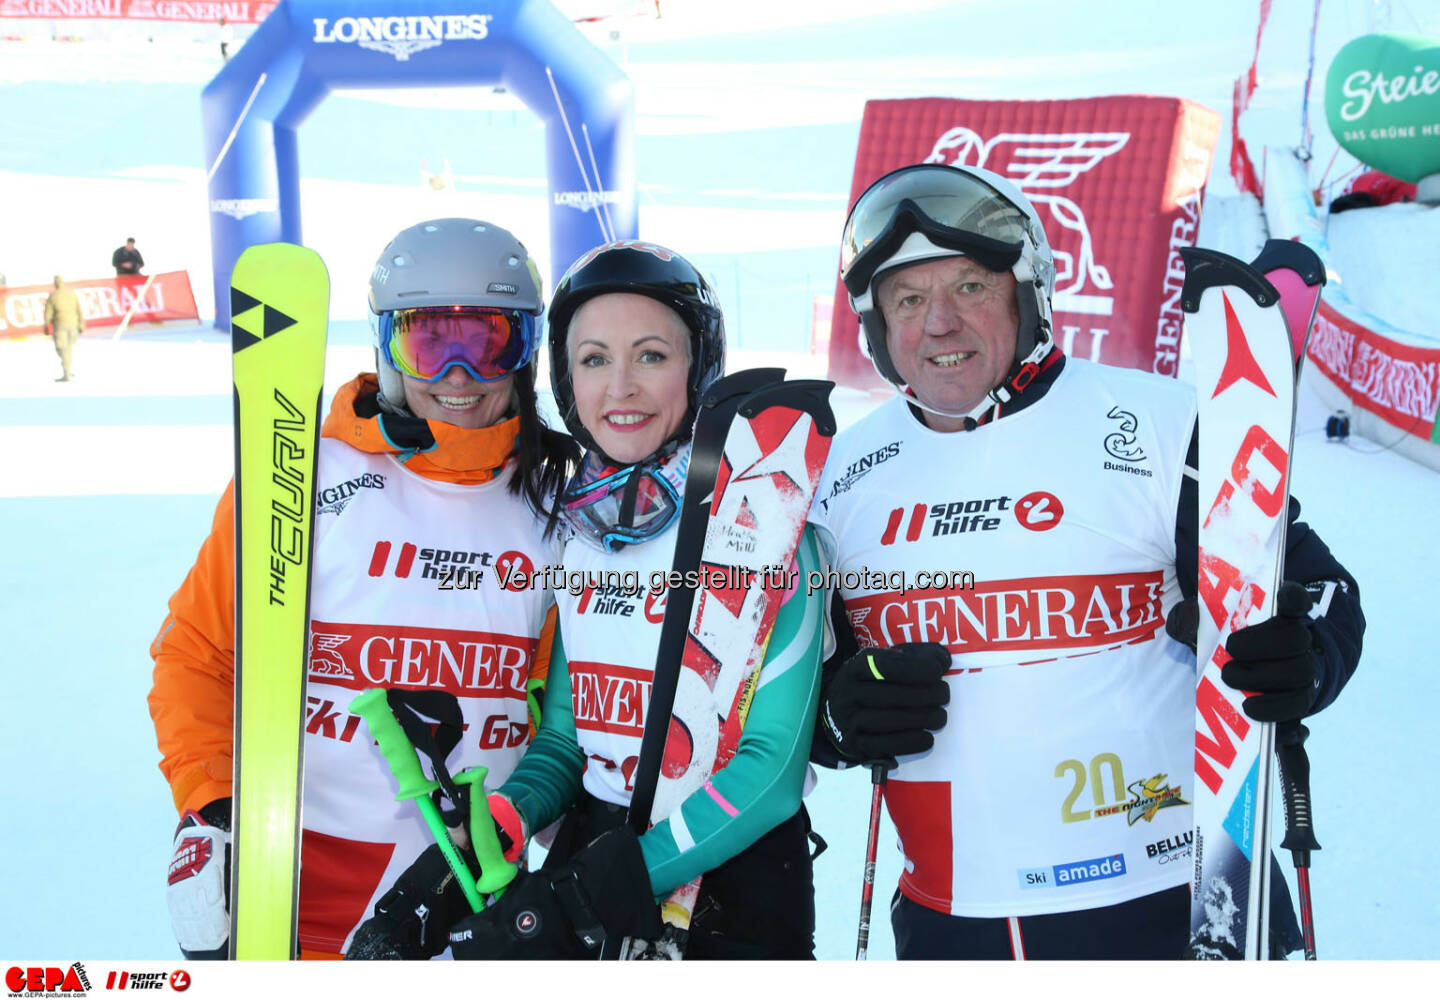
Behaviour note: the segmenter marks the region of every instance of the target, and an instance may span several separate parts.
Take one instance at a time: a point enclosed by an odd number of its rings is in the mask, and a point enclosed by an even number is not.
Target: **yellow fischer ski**
[[[285,242],[247,248],[236,263],[231,280],[235,440],[236,614],[233,825],[230,955],[238,959],[284,960],[294,957],[298,906],[304,704],[314,512],[313,504],[329,291],[328,272],[317,253]]]

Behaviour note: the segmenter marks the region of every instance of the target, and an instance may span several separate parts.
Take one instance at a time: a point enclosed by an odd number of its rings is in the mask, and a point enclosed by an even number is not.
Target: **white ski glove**
[[[224,799],[206,806],[201,813],[187,812],[176,831],[172,858],[169,866],[167,896],[174,934],[185,957],[193,960],[226,958],[228,953],[229,916],[228,905],[230,858],[230,800]]]

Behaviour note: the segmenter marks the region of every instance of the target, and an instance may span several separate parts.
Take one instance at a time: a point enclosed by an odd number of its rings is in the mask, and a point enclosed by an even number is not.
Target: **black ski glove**
[[[870,763],[926,751],[934,745],[933,732],[945,726],[949,689],[943,678],[951,663],[950,653],[938,643],[906,643],[886,649],[863,649],[840,665],[825,691],[819,719],[833,748],[845,761]]]
[[[1173,639],[1187,646],[1192,652],[1196,651],[1197,644],[1199,607],[1197,598],[1184,598],[1173,606],[1166,619],[1166,631]]]
[[[459,922],[450,932],[450,946],[456,959],[570,959],[595,958],[607,935],[655,940],[662,928],[642,852],[636,834],[626,825],[600,835],[559,870],[520,874],[492,906]]]
[[[1225,646],[1232,659],[1222,668],[1221,677],[1226,686],[1251,694],[1241,705],[1246,715],[1259,722],[1280,722],[1304,718],[1314,704],[1318,695],[1323,652],[1307,615],[1313,602],[1306,588],[1299,583],[1286,581],[1277,592],[1275,616],[1261,623],[1237,630],[1228,637]]]
[[[412,960],[433,958],[446,948],[448,931],[458,921],[472,911],[461,887],[438,845],[432,844],[399,876],[394,885],[376,902],[374,915],[357,928],[345,957],[354,960]],[[461,851],[473,873],[478,867],[467,851]]]
[[[1245,714],[1255,721],[1276,722],[1302,719],[1317,700],[1324,653],[1307,616],[1313,601],[1303,584],[1289,581],[1283,583],[1276,597],[1276,615],[1266,621],[1234,631],[1224,644],[1231,659],[1221,670],[1221,680],[1229,687],[1252,694],[1241,704]],[[1166,618],[1166,632],[1192,649],[1196,649],[1199,608],[1197,600],[1190,598],[1177,603]]]

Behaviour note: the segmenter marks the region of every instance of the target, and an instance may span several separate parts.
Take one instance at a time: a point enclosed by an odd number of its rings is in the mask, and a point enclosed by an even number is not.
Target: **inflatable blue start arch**
[[[381,0],[362,4],[340,0],[283,0],[203,91],[202,106],[211,227],[216,326],[227,326],[230,318],[228,283],[235,262],[246,246],[275,241],[302,243],[297,129],[332,89],[504,85],[544,121],[550,210],[551,274],[556,282],[573,260],[599,243],[638,236],[633,153],[633,88],[626,75],[547,0]]]

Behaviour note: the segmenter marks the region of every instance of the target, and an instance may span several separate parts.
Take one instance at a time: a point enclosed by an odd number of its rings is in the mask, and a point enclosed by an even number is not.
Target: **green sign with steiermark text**
[[[1416,182],[1426,176],[1440,172],[1440,40],[1414,35],[1387,33],[1362,36],[1347,43],[1336,55],[1327,73],[1325,106],[1329,126],[1338,143],[1363,163],[1405,181]]]

